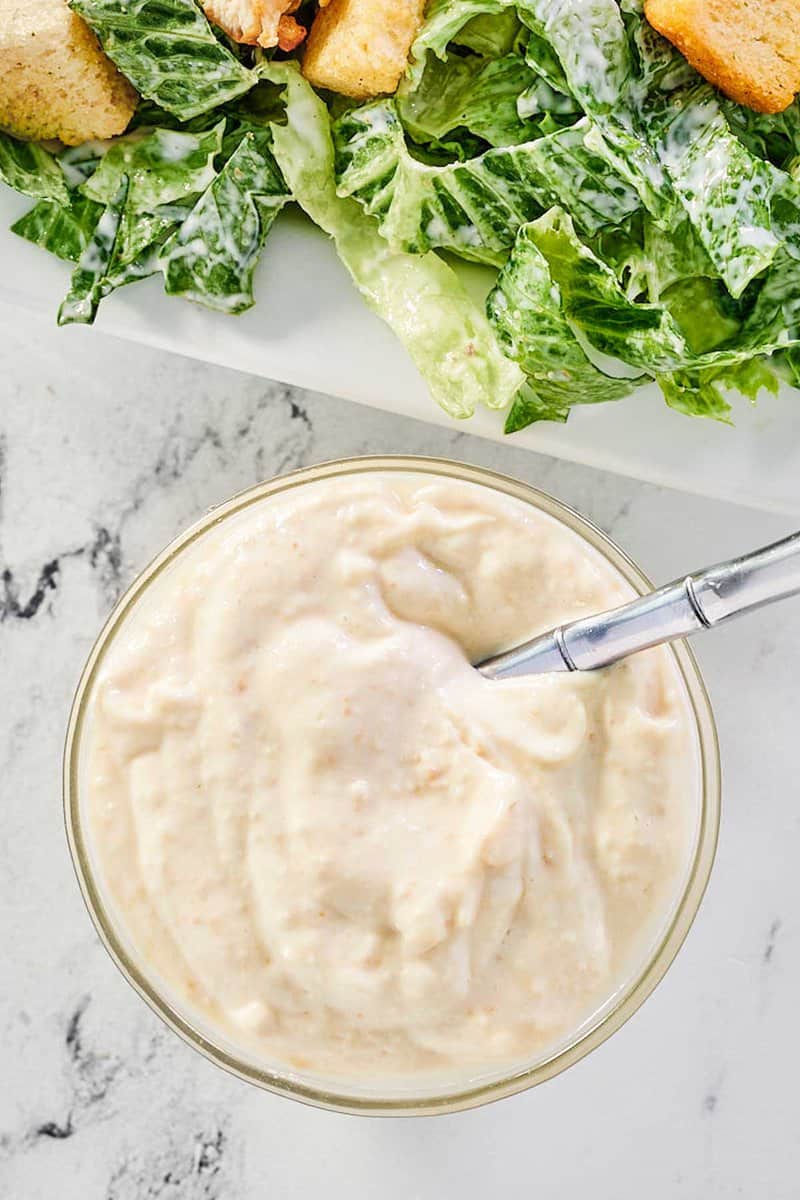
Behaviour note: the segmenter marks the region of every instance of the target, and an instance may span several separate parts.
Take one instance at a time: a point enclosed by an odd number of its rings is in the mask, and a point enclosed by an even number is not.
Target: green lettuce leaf
[[[106,53],[142,95],[183,120],[211,111],[223,103],[248,91],[257,82],[258,74],[246,68],[218,38],[194,0],[70,0],[70,5],[93,29]]]
[[[54,156],[38,143],[20,141],[0,130],[0,179],[16,191],[35,199],[47,199],[65,203],[68,199],[67,187],[62,173]]]
[[[397,97],[397,113],[410,136],[418,142],[442,139],[462,127],[493,146],[507,146],[530,140],[538,131],[535,123],[519,117],[518,98],[539,81],[520,55],[508,54],[498,59],[487,59],[474,55],[449,54],[444,61],[430,55],[414,90],[400,87]]]
[[[519,6],[520,17],[538,37],[547,42],[557,56],[570,92],[581,104],[585,112],[595,115],[618,114],[623,106],[623,97],[633,71],[630,50],[617,0],[524,0]]]
[[[788,382],[794,386],[800,388],[800,347],[796,346],[786,351],[776,354],[771,361],[777,373]]]
[[[99,303],[108,290],[107,276],[112,259],[129,186],[127,175],[119,179],[117,190],[111,201],[102,212],[71,279],[70,289],[59,310],[57,324],[62,325],[72,323],[91,323],[94,319]]]
[[[715,269],[735,298],[741,295],[752,279],[770,265],[781,242],[773,231],[770,204],[777,180],[773,166],[753,156],[730,131],[713,90],[703,82],[688,88],[678,89],[656,107],[643,106],[642,117],[649,139],[656,148],[682,206]]]
[[[205,190],[215,176],[214,158],[221,150],[224,121],[217,121],[209,131],[194,133],[163,129],[155,129],[143,135],[138,133],[115,141],[94,173],[81,187],[85,195],[101,203],[109,203],[118,189],[120,176],[126,175],[130,181],[126,204],[131,212],[152,211],[155,207],[183,200]]]
[[[782,249],[765,279],[753,308],[743,326],[739,342],[744,352],[757,353],[769,353],[781,349],[788,349],[800,342],[800,288],[798,284],[798,264],[794,257]]]
[[[169,202],[156,206],[150,211],[138,211],[128,203],[124,207],[110,266],[109,277],[115,287],[153,273],[159,268],[155,252],[178,227],[186,220],[193,206],[193,196],[182,202]]]
[[[102,206],[79,194],[67,196],[66,204],[52,199],[42,199],[10,227],[14,233],[52,253],[61,259],[77,263],[87,248],[102,211]]]
[[[474,160],[437,167],[417,161],[409,151],[392,101],[377,101],[347,113],[334,123],[337,187],[340,196],[356,198],[379,222],[381,233],[394,248],[420,253],[440,247],[477,261],[500,262],[514,241],[517,229],[566,195],[576,222],[588,233],[626,220],[639,206],[638,194],[609,169],[607,161],[585,144],[591,128],[587,120],[522,145],[490,150]]]
[[[454,45],[468,49],[485,58],[500,58],[511,52],[516,46],[521,30],[520,22],[513,8],[507,8],[501,12],[487,11],[471,17],[452,38]]]
[[[549,403],[540,397],[529,384],[524,383],[509,409],[504,425],[504,434],[510,435],[541,421],[551,421],[564,424],[569,416],[571,402],[562,403],[556,402]]]
[[[223,168],[200,198],[185,220],[164,245],[159,257],[159,265],[164,273],[166,291],[227,313],[239,313],[254,304],[252,288],[253,272],[273,221],[290,197],[270,150],[268,134],[262,131],[260,138],[255,132],[247,132]]]
[[[763,115],[720,96],[720,104],[731,129],[751,153],[765,159],[784,171],[789,171],[800,155],[800,104],[797,100],[782,113]]]
[[[225,120],[217,120],[207,131],[190,133],[171,129],[138,130],[113,142],[79,190],[79,195],[94,205],[98,220],[59,316],[60,323],[93,321],[100,301],[116,289],[158,271],[158,249],[186,219],[197,198],[216,176],[214,161],[221,148]]]
[[[634,79],[634,57],[617,0],[524,0],[519,9],[521,18],[532,30],[534,37],[529,45],[527,60],[533,65],[533,54],[549,53],[547,68],[551,83],[573,95],[601,132],[605,143],[615,151],[615,167],[637,191],[645,208],[660,219],[664,218],[673,198],[663,169],[653,150],[640,135],[632,98]],[[558,62],[560,73],[553,67],[553,57]]]
[[[729,367],[682,371],[658,378],[659,385],[669,406],[685,415],[708,417],[730,425],[731,406],[725,396],[723,389],[736,391],[754,403],[762,389],[777,395],[779,385],[777,377],[769,364],[761,359],[753,359]]]
[[[547,261],[553,279],[559,287],[565,314],[580,329],[597,350],[647,371],[668,371],[692,363],[695,358],[684,336],[664,306],[633,302],[627,298],[615,275],[577,236],[571,217],[561,209],[554,208],[525,230]]]
[[[508,418],[506,429],[511,432],[540,419],[565,420],[571,405],[612,401],[630,394],[640,380],[613,378],[601,372],[589,359],[566,318],[558,285],[554,281],[547,261],[536,243],[533,225],[520,230],[510,257],[487,301],[487,312],[507,355],[519,363],[527,377],[529,387],[518,398]]]
[[[525,56],[527,64],[552,91],[568,100],[573,111],[582,112],[579,102],[571,93],[564,69],[553,47],[546,38],[530,29],[526,45]]]
[[[770,272],[750,315],[744,320],[729,297],[727,310],[718,292],[701,293],[700,288],[716,281],[685,281],[686,286],[698,289],[684,304],[694,324],[687,333],[669,307],[669,291],[663,304],[635,303],[625,293],[615,275],[577,236],[571,221],[563,211],[555,208],[520,232],[517,243],[532,241],[546,260],[551,278],[557,286],[562,315],[596,350],[657,377],[669,405],[683,412],[726,419],[730,407],[720,388],[738,388],[749,395],[765,386],[775,386],[770,366],[754,365],[754,356],[767,355],[798,340],[800,301],[796,285],[796,263],[786,257],[784,273]]]
[[[499,18],[506,23],[510,21],[513,11],[508,0],[433,0],[427,7],[425,20],[416,37],[410,51],[410,63],[407,78],[411,87],[415,85],[416,79],[425,68],[427,55],[431,53],[444,61],[449,45],[479,21],[486,23],[486,18]],[[496,47],[501,54],[507,52],[511,47],[504,38]],[[509,28],[507,24],[499,26],[507,35]],[[514,14],[512,27],[516,27],[516,18]]]
[[[57,161],[69,189],[73,191],[87,181],[96,170],[112,143],[108,141],[89,141],[73,147],[67,147],[57,156]]]
[[[274,155],[293,196],[316,224],[334,239],[339,256],[362,295],[404,344],[436,399],[446,411],[455,416],[468,417],[479,403],[495,408],[506,408],[524,380],[520,369],[503,354],[485,313],[473,302],[451,268],[434,254],[414,256],[393,251],[354,201],[339,197],[335,188],[333,148],[327,109],[292,64],[274,63],[264,70],[267,78],[286,87],[286,124],[272,124]]]

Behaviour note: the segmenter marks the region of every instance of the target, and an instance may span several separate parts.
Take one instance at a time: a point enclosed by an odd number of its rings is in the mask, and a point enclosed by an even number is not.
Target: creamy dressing
[[[599,674],[488,682],[468,664],[565,620],[624,601],[631,589],[600,555],[567,528],[523,503],[474,484],[399,471],[317,481],[249,506],[191,542],[137,602],[112,641],[88,699],[88,745],[82,761],[91,857],[120,929],[143,970],[180,1007],[257,1061],[346,1078],[475,1073],[530,1059],[569,1035],[641,966],[680,895],[694,843],[699,803],[695,736],[677,666],[666,650],[651,651]]]

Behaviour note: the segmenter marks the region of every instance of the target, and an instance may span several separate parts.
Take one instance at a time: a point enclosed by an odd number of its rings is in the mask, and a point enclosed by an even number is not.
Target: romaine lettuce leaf
[[[68,188],[73,191],[81,186],[96,170],[112,143],[111,141],[98,141],[94,140],[75,146],[67,147],[58,154],[57,160]]]
[[[508,411],[504,425],[504,434],[510,435],[543,420],[563,423],[567,421],[572,403],[568,402],[563,403],[556,401],[548,403],[538,395],[527,382],[521,388]]]
[[[751,153],[769,161],[782,170],[789,171],[800,154],[800,104],[797,100],[784,111],[776,114],[758,113],[721,96],[720,104],[731,129]]]
[[[685,370],[658,376],[658,383],[668,406],[685,415],[707,417],[727,424],[731,423],[730,418],[731,406],[720,389],[715,370]]]
[[[286,124],[272,124],[273,151],[289,190],[314,222],[333,238],[340,257],[364,298],[392,329],[409,352],[436,399],[447,412],[458,417],[468,417],[479,403],[501,409],[508,405],[523,381],[522,371],[504,355],[486,316],[472,300],[451,268],[434,254],[416,256],[394,252],[355,202],[336,195],[333,148],[327,109],[292,63],[274,63],[265,68],[265,77],[286,87]]]
[[[30,210],[17,220],[11,228],[14,233],[67,261],[78,262],[88,245],[103,209],[101,205],[79,194],[71,194],[64,204],[55,199],[42,199]]]
[[[632,59],[619,7],[615,0],[522,0],[518,9],[522,21],[551,46],[561,64],[569,90],[587,112],[593,115],[619,114],[623,106],[623,97],[632,74]]]
[[[742,327],[743,315],[740,309],[719,280],[702,276],[680,278],[660,296],[663,304],[684,335],[692,352],[700,357],[722,346],[728,344],[737,336]]]
[[[67,187],[62,173],[54,156],[44,147],[36,143],[21,141],[0,130],[0,179],[15,190],[34,199],[47,199],[65,203],[68,199]]]
[[[487,312],[507,355],[519,363],[527,377],[529,388],[517,399],[508,420],[507,429],[519,429],[535,420],[546,419],[565,420],[570,406],[577,403],[596,403],[619,399],[631,393],[639,380],[611,378],[600,371],[589,359],[566,318],[558,285],[554,281],[546,259],[536,244],[533,225],[529,225],[520,230],[510,257],[487,301]]]
[[[453,37],[452,42],[457,46],[468,49],[486,58],[500,58],[514,50],[520,34],[521,26],[515,10],[511,8],[507,8],[500,12],[487,11],[471,17],[458,31]]]
[[[413,87],[419,75],[424,69],[427,56],[430,52],[441,59],[445,58],[449,44],[478,19],[498,16],[508,21],[507,13],[512,12],[510,0],[433,0],[427,7],[425,20],[416,37],[410,51],[410,64],[407,76],[408,85]]]
[[[616,0],[522,0],[519,10],[521,18],[533,32],[526,59],[534,66],[534,54],[549,54],[547,69],[552,84],[570,92],[602,132],[605,143],[616,152],[615,165],[621,176],[636,188],[645,209],[662,219],[672,199],[664,171],[653,150],[639,134],[631,97],[634,80],[634,60],[623,20]],[[560,76],[554,72],[553,55],[560,66]]]
[[[526,44],[525,57],[528,65],[553,92],[563,95],[571,104],[573,111],[582,112],[579,102],[572,94],[563,68],[557,54],[548,40],[530,29]]]
[[[124,207],[108,275],[113,279],[128,282],[135,278],[141,278],[157,270],[157,262],[154,252],[186,219],[193,206],[193,196],[182,202],[170,202],[156,206],[150,211],[138,211],[128,203]]]
[[[412,91],[401,87],[397,96],[397,113],[410,136],[418,142],[442,139],[462,127],[493,146],[513,145],[532,139],[538,131],[535,123],[521,117],[518,111],[518,98],[540,82],[519,54],[508,54],[498,59],[485,59],[475,55],[450,54],[444,61],[430,55],[416,86]]]
[[[78,193],[96,206],[97,225],[73,279],[72,289],[59,314],[60,323],[93,321],[99,302],[117,288],[153,273],[158,269],[157,252],[165,240],[184,222],[193,204],[216,176],[214,161],[221,148],[225,120],[217,120],[209,130],[191,133],[169,129],[140,130],[114,141],[91,174],[80,186]]]
[[[381,233],[394,248],[419,253],[442,247],[470,259],[499,262],[513,243],[518,228],[564,197],[577,223],[589,233],[624,221],[640,206],[636,192],[610,170],[607,161],[585,144],[591,129],[588,119],[531,142],[489,151],[467,162],[438,167],[419,162],[410,153],[392,100],[378,101],[349,112],[334,123],[338,194],[355,197],[379,222]]]
[[[224,121],[218,121],[206,132],[191,133],[158,128],[144,134],[133,134],[114,142],[95,172],[81,187],[85,195],[101,203],[109,203],[117,190],[120,178],[124,173],[130,181],[126,204],[131,212],[151,211],[157,206],[180,201],[205,190],[215,176],[214,158],[221,150]]]
[[[734,297],[740,296],[751,280],[770,264],[780,243],[772,228],[770,202],[778,179],[774,167],[751,154],[729,129],[712,88],[702,82],[691,87],[676,90],[656,105],[643,105],[640,117],[687,215],[716,270]]]
[[[692,224],[684,216],[675,226],[667,227],[648,217],[643,221],[643,252],[642,271],[647,283],[647,296],[653,302],[659,300],[666,290],[679,281],[701,277],[714,278],[717,273]]]
[[[730,298],[728,311],[716,293],[700,291],[716,281],[695,280],[696,294],[685,302],[684,320],[694,322],[690,337],[669,309],[669,292],[663,304],[637,303],[628,298],[613,272],[580,241],[567,214],[555,208],[520,231],[512,258],[523,280],[527,271],[537,279],[542,267],[529,257],[520,257],[521,248],[531,241],[541,253],[557,288],[563,319],[600,352],[656,376],[669,404],[682,412],[725,419],[730,408],[720,388],[738,388],[751,396],[761,387],[774,387],[773,371],[767,364],[754,362],[754,356],[768,355],[797,341],[800,330],[800,298],[796,285],[796,265],[787,257],[783,276],[774,270],[768,275],[751,315],[742,322]],[[518,345],[516,357],[526,365]],[[517,306],[525,314],[524,302]]]
[[[800,287],[798,283],[798,262],[783,248],[777,256],[772,268],[768,273],[751,312],[744,323],[739,341],[743,351],[769,353],[779,349],[787,349],[800,342]]]
[[[795,387],[800,388],[800,347],[796,346],[784,352],[777,353],[771,361],[777,373]]]
[[[559,287],[565,316],[578,327],[598,351],[650,372],[672,370],[692,363],[695,358],[684,336],[666,309],[659,305],[632,302],[628,299],[613,272],[577,237],[572,220],[562,209],[554,208],[526,229],[526,237],[533,241],[546,259],[552,277]]]
[[[223,103],[248,91],[258,80],[257,72],[246,68],[216,36],[201,10],[193,0],[69,0],[71,6],[93,29],[106,53],[142,95],[183,120],[211,111]]]
[[[166,291],[204,304],[208,307],[229,313],[242,312],[254,304],[252,288],[253,272],[273,221],[290,197],[270,150],[268,134],[262,131],[260,138],[254,131],[245,133],[231,157],[197,202],[185,220],[164,245],[159,256],[159,265],[164,274]]]
[[[734,390],[754,403],[762,389],[776,395],[779,385],[775,374],[768,363],[761,359],[756,358],[729,367],[682,371],[659,377],[658,382],[667,403],[672,408],[686,415],[709,417],[730,425],[731,406],[724,394],[723,389]]]
[[[129,185],[127,176],[123,175],[119,180],[117,190],[111,201],[102,211],[86,247],[71,278],[70,288],[58,312],[58,324],[63,325],[71,323],[92,323],[99,303],[108,290],[106,279],[113,255]]]

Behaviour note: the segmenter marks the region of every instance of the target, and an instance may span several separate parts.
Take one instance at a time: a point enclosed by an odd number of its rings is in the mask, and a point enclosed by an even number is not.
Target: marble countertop
[[[463,428],[439,429],[102,337],[66,337],[47,322],[7,310],[0,312],[0,726],[0,925],[0,1197],[12,1200],[238,1200],[376,1197],[386,1200],[477,1200],[487,1196],[619,1200],[737,1197],[796,1200],[799,1190],[797,997],[800,993],[800,816],[795,761],[800,663],[800,604],[791,601],[696,642],[719,722],[726,785],[721,843],[711,886],[691,935],[664,982],[629,1024],[580,1064],[538,1089],[474,1112],[439,1118],[367,1120],[328,1114],[258,1092],[212,1066],[166,1030],[118,974],[93,932],[72,876],[61,819],[60,760],[67,710],[83,660],[114,598],[155,551],[207,507],[265,476],[324,459],[367,452],[424,452],[477,462],[531,481],[581,509],[615,537],[658,581],[789,532],[780,518],[658,489],[472,438]]]

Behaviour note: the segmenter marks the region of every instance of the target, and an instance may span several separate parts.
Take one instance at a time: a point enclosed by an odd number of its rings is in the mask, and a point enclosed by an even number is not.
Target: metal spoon
[[[556,672],[588,671],[604,667],[640,650],[671,641],[717,625],[730,618],[800,592],[800,531],[781,541],[747,555],[695,573],[615,609],[568,623],[477,665],[480,672],[490,679]]]

